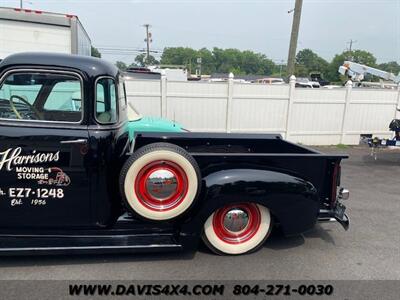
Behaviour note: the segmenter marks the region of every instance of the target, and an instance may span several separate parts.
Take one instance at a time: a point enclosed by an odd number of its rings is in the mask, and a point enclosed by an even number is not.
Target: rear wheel
[[[237,255],[252,252],[258,249],[268,237],[271,230],[271,217],[268,208],[254,203],[239,203],[225,206],[214,212],[207,220],[204,226],[203,240],[208,247],[217,254],[222,254]]]

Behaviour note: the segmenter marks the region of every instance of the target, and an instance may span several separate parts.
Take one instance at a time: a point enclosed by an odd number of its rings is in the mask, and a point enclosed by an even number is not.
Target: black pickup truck
[[[253,251],[262,245],[276,224],[288,235],[299,234],[311,228],[319,221],[338,221],[346,230],[349,224],[344,205],[339,202],[348,198],[348,191],[340,187],[340,161],[347,156],[326,154],[285,141],[277,134],[240,134],[194,133],[183,130],[164,130],[158,125],[138,126],[143,118],[133,110],[127,101],[124,80],[130,74],[122,73],[114,66],[99,59],[58,54],[34,53],[23,53],[9,56],[0,63],[0,255],[100,252],[140,252],[195,249],[201,239],[215,252],[221,254],[241,254]]]

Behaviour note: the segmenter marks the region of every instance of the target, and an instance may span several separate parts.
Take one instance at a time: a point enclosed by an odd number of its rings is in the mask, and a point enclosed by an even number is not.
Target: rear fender
[[[242,202],[253,202],[258,203],[270,209],[273,216],[279,221],[285,234],[297,234],[312,227],[316,222],[319,210],[319,201],[316,190],[312,184],[300,178],[280,172],[274,171],[250,169],[228,169],[209,174],[203,179],[202,192],[196,206],[193,207],[191,219],[181,228],[181,233],[185,235],[198,235],[202,230],[203,225],[208,217],[217,209],[227,204]]]

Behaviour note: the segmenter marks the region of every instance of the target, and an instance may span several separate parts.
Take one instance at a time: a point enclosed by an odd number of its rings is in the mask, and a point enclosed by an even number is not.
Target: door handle
[[[87,142],[87,139],[78,139],[74,140],[65,140],[59,142],[62,144],[87,144],[88,140]]]

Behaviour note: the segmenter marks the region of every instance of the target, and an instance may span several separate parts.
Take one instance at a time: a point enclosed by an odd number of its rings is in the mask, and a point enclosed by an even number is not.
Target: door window
[[[109,124],[117,122],[117,106],[116,87],[115,83],[113,79],[104,77],[97,80],[96,85],[96,119],[98,123],[105,124]]]
[[[119,100],[122,105],[122,107],[126,107],[127,103],[127,99],[126,92],[125,84],[122,77],[120,77],[119,82]]]
[[[3,82],[0,88],[0,118],[9,119],[62,122],[79,122],[82,118],[82,85],[81,80],[77,77],[72,75],[40,72],[22,72],[8,75]]]

